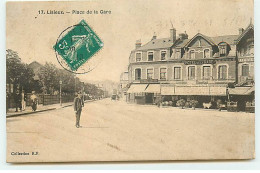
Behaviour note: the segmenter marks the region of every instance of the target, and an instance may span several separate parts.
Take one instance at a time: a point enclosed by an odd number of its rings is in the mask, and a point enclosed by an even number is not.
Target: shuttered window
[[[161,68],[160,71],[160,79],[162,80],[166,80],[166,68]]]
[[[181,67],[174,67],[174,79],[177,80],[181,79]]]
[[[153,69],[147,69],[147,79],[152,79],[153,77]]]
[[[203,79],[210,79],[211,73],[211,67],[209,66],[203,66]]]
[[[153,52],[148,52],[148,61],[153,61]]]
[[[188,80],[194,80],[195,78],[195,66],[192,66],[188,67]]]
[[[137,62],[141,61],[141,53],[136,53],[136,62]]]
[[[218,67],[220,68],[217,70],[219,70],[218,74],[218,78],[221,79],[227,79],[227,66],[226,65],[222,65]]]
[[[242,67],[242,76],[249,76],[249,65],[247,64],[243,64]]]

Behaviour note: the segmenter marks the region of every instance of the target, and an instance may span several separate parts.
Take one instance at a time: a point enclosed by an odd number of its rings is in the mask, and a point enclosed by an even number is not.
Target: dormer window
[[[153,61],[153,52],[148,52],[148,61]]]
[[[219,44],[219,53],[220,57],[226,56],[227,54],[227,44],[226,43],[223,43]]]

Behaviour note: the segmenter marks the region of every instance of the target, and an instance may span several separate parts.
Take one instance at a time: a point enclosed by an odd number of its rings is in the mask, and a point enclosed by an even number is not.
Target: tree
[[[59,69],[58,72],[58,77],[60,81],[61,79],[62,83],[62,92],[67,93],[74,93],[75,91],[74,92],[75,88],[75,79],[74,74],[70,72],[63,69]]]
[[[27,64],[22,63],[20,58],[17,52],[10,49],[6,50],[7,54],[6,55],[6,80],[7,84],[13,84],[14,86],[14,90],[18,90],[23,89],[26,91],[24,92],[29,92],[35,88],[33,87],[37,87],[37,85],[34,80],[33,77],[34,77],[34,73],[30,68],[29,69]]]
[[[44,93],[48,93],[53,94],[55,90],[57,90],[59,89],[59,85],[58,70],[55,66],[55,65],[51,63],[47,63],[42,67],[40,69],[39,76],[39,80],[41,84],[42,88],[42,91],[43,89]]]

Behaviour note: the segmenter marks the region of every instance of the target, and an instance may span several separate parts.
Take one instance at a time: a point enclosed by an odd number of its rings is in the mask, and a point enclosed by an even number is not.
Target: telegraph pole
[[[62,106],[62,96],[61,92],[62,80],[59,81],[60,87],[60,106]]]

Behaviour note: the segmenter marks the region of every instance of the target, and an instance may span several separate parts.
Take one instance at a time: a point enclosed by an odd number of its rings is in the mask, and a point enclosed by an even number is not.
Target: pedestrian
[[[26,95],[24,91],[25,90],[22,90],[21,99],[22,110],[23,112],[26,108],[26,98],[27,100]]]
[[[78,129],[80,126],[80,119],[82,108],[83,106],[84,108],[84,101],[81,95],[81,92],[78,92],[77,95],[74,100],[74,109],[76,117],[76,125],[75,125]]]
[[[19,91],[20,90],[17,90],[14,97],[16,110],[15,112],[18,112],[18,109],[19,107],[20,111],[22,111],[21,102],[21,95]]]
[[[11,97],[9,92],[6,88],[6,112],[10,111],[9,110],[10,104],[10,97]]]
[[[35,96],[35,91],[32,91],[32,94],[30,98],[31,100],[32,111],[36,111],[37,109],[38,100],[36,94]]]

